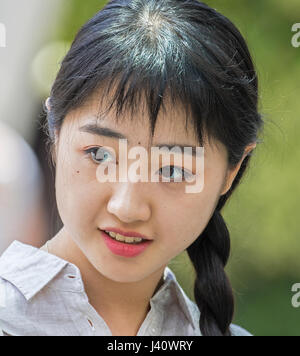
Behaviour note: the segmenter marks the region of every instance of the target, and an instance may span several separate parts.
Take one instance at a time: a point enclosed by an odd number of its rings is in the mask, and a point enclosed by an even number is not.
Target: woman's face
[[[116,124],[110,111],[104,118],[97,119],[98,107],[97,97],[93,96],[84,106],[69,113],[64,120],[56,145],[56,195],[59,212],[66,231],[96,270],[109,279],[120,282],[132,282],[141,280],[167,265],[169,261],[186,249],[196,239],[206,226],[226,185],[227,161],[227,154],[223,145],[215,146],[204,145],[204,187],[200,193],[185,193],[186,182],[149,182],[110,182],[100,183],[96,176],[99,165],[86,150],[102,146],[111,147],[111,152],[116,152],[117,163],[119,156],[119,139],[94,134],[81,130],[83,126],[97,124],[118,132],[127,138],[128,150],[135,146],[145,147],[150,157],[151,147],[163,144],[173,144],[193,146],[199,146],[191,125],[186,132],[183,112],[180,108],[170,109],[165,113],[160,111],[152,142],[150,133],[148,118],[141,111],[133,122],[124,114],[124,120]],[[100,230],[113,226],[125,231],[134,231],[152,240],[148,247],[136,257],[126,257],[117,255],[108,248]],[[128,160],[128,166],[136,160]],[[105,158],[110,160],[112,156],[106,155]],[[149,173],[151,162],[149,158]],[[170,176],[174,178],[171,169]]]

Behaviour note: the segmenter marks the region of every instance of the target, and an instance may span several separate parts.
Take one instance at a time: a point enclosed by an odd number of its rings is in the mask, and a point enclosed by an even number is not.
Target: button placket
[[[94,334],[94,335],[99,336],[112,336],[112,334],[108,326],[105,321],[100,314],[97,313],[93,306],[89,303],[88,298],[85,292],[83,292],[83,294],[85,301],[85,306],[84,313],[86,317],[86,318],[90,320],[89,324],[88,324],[90,328],[93,328]]]
[[[86,317],[87,321],[89,324],[89,325],[93,332],[95,332],[95,327],[93,321],[88,317]]]
[[[156,336],[156,328],[152,328],[150,333],[151,333],[152,336]]]
[[[162,310],[158,304],[151,301],[150,304],[151,304],[150,317],[146,322],[148,322],[148,332],[150,336],[159,336],[160,333],[163,320],[163,315],[164,311]]]

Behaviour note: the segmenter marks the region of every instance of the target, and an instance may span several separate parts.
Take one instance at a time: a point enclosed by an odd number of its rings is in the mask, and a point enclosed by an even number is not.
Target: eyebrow
[[[129,143],[130,142],[128,138],[119,132],[106,127],[103,127],[98,124],[87,124],[79,128],[79,131],[89,133],[94,135],[101,136],[118,139],[127,139]],[[160,148],[165,147],[169,149],[170,150],[172,150],[172,148],[177,147],[181,148],[181,149],[184,154],[184,149],[185,147],[189,147],[193,148],[191,153],[193,157],[196,156],[196,146],[192,146],[188,144],[184,145],[174,143],[169,143],[167,144],[159,144],[154,147],[156,147]],[[190,154],[190,150],[189,150],[185,153]]]
[[[79,128],[79,131],[89,133],[94,135],[103,136],[111,138],[123,139],[127,139],[127,137],[120,133],[111,129],[104,127],[102,127],[96,124],[87,124]]]

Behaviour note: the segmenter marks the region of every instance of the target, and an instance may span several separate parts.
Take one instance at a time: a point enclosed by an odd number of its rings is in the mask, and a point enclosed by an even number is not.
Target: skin
[[[205,144],[205,158],[204,189],[200,193],[186,194],[184,188],[186,183],[150,182],[113,182],[99,183],[96,178],[97,165],[83,152],[87,148],[101,146],[110,146],[118,153],[119,140],[78,131],[80,127],[87,123],[95,123],[96,119],[91,117],[99,112],[96,93],[82,107],[71,112],[66,116],[60,131],[56,137],[54,154],[56,165],[56,195],[58,208],[64,227],[51,241],[49,252],[74,264],[80,269],[86,292],[90,303],[106,322],[113,335],[136,335],[150,308],[149,301],[161,285],[163,272],[168,263],[188,247],[204,230],[214,211],[220,196],[228,191],[247,153],[255,147],[255,143],[248,146],[242,159],[235,169],[229,170],[227,163],[227,152],[224,146],[217,142],[212,146]],[[169,106],[167,112],[160,112],[153,139],[145,128],[149,128],[148,118],[141,111],[138,115],[138,120],[130,121],[124,113],[124,119],[116,125],[111,111],[101,120],[101,124],[120,132],[128,138],[128,148],[139,145],[148,148],[163,143],[189,144],[199,146],[191,125],[185,132],[182,109]],[[98,230],[109,226],[134,231],[153,239],[151,245],[139,256],[128,258],[114,255],[107,247]],[[51,109],[47,100],[48,109]]]

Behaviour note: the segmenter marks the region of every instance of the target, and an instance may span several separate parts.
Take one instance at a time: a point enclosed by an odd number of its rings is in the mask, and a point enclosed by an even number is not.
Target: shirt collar
[[[5,252],[1,255],[0,262],[0,276],[14,285],[19,289],[27,300],[29,300],[34,296],[54,278],[68,263],[68,262],[35,247],[30,245],[24,244],[16,240],[4,251]]]
[[[188,297],[184,291],[179,284],[177,280],[175,275],[169,267],[166,267],[164,273],[164,280],[165,282],[152,298],[151,300],[153,304],[157,304],[162,303],[163,300],[166,305],[166,308],[171,298],[166,298],[161,296],[162,293],[174,293],[177,299],[179,305],[185,316],[192,326],[195,329],[199,328],[199,321],[200,315],[199,310],[195,304]]]
[[[17,287],[27,300],[31,299],[59,274],[63,269],[81,278],[80,272],[77,266],[52,254],[50,254],[31,245],[25,244],[15,240],[4,252],[0,258],[0,277],[8,281]],[[199,316],[193,302],[188,298],[183,290],[178,283],[174,274],[168,266],[164,271],[164,283],[151,299],[151,304],[156,306],[166,302],[166,308],[172,297],[176,296],[179,305],[184,314],[195,330],[199,324]],[[64,279],[63,282],[64,286],[69,283],[69,288],[74,287],[73,281]],[[77,291],[83,291],[83,283],[77,286]],[[59,287],[63,283],[57,283]]]

